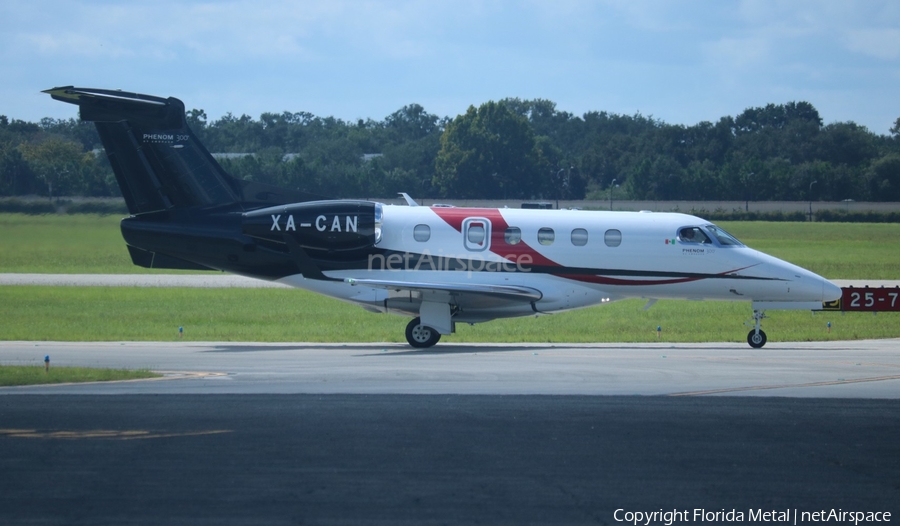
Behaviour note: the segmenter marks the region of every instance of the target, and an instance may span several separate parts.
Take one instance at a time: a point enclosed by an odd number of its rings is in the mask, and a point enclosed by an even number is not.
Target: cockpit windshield
[[[678,239],[683,243],[692,243],[711,244],[713,243],[700,227],[684,227],[679,230]]]
[[[721,228],[711,224],[709,224],[704,227],[707,232],[718,241],[719,244],[723,246],[744,246],[738,239]]]
[[[702,226],[691,226],[678,229],[678,239],[680,243],[691,244],[691,243],[712,245],[715,244],[722,247],[734,246],[739,247],[744,246],[741,242],[721,228],[711,224],[707,224]]]

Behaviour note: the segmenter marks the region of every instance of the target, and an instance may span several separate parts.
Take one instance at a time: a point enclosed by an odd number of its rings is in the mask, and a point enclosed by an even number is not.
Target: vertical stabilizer
[[[199,209],[239,204],[244,209],[311,200],[315,198],[304,193],[236,179],[227,174],[197,139],[186,123],[184,104],[177,98],[163,98],[119,91],[69,87],[46,90],[54,99],[79,105],[81,120],[94,122],[129,210],[133,215],[179,208]]]

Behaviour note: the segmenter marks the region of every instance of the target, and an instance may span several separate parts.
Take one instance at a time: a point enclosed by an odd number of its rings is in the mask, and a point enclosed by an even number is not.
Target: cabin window
[[[571,241],[574,246],[586,246],[588,239],[588,233],[586,229],[578,228],[571,231]]]
[[[421,242],[425,242],[429,240],[431,232],[430,226],[423,224],[419,224],[414,227],[413,236],[416,241]]]
[[[607,246],[612,247],[616,247],[620,246],[622,239],[622,234],[619,230],[615,229],[610,229],[605,232],[604,237],[604,242]]]
[[[467,234],[469,243],[475,245],[480,245],[484,242],[485,234],[484,225],[470,225]]]
[[[521,240],[522,236],[521,229],[517,227],[508,227],[504,233],[504,239],[506,243],[510,245],[514,245],[518,244]]]
[[[544,228],[539,229],[537,237],[539,244],[544,245],[550,245],[554,242],[555,238],[555,233],[553,229],[544,227]]]

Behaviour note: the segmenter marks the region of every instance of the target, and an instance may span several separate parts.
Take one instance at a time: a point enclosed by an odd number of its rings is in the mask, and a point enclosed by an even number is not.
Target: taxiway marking
[[[0,429],[0,436],[12,438],[59,439],[69,440],[76,439],[95,439],[128,440],[198,436],[228,433],[234,432],[231,430],[212,430],[177,433],[157,433],[145,430],[83,430],[79,431],[67,430],[50,431],[29,429]]]
[[[704,395],[746,391],[809,387],[828,386],[859,383],[884,381],[895,380],[900,380],[900,375],[893,375],[889,376],[873,377],[854,379],[841,379],[830,381],[815,382],[796,384],[783,384],[739,387],[674,393],[669,394],[668,396],[702,396]]]

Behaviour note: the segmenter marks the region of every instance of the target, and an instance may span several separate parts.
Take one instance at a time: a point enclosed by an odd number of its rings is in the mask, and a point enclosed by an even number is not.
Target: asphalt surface
[[[746,518],[755,510],[899,512],[900,414],[896,401],[768,398],[403,395],[209,395],[45,396],[0,396],[0,416],[7,429],[0,431],[0,524],[615,524],[625,511],[690,510],[692,524],[694,510],[740,510]]]
[[[90,343],[0,342],[0,363],[42,365],[43,356],[51,356],[51,372],[61,366],[143,367],[168,371],[162,380],[82,385],[0,388],[0,524],[624,524],[625,512],[688,511],[676,524],[727,522],[702,513],[740,512],[747,523],[751,512],[779,510],[796,513],[837,510],[900,514],[900,340],[770,344],[760,352],[738,344],[672,345],[447,345],[420,352],[398,344]],[[666,524],[664,515],[647,524]]]
[[[166,372],[168,381],[110,383],[0,388],[0,396],[14,394],[387,394],[584,395],[600,396],[627,395],[764,396],[900,399],[900,339],[875,341],[771,342],[760,351],[739,343],[673,344],[442,344],[420,351],[405,344],[389,343],[325,344],[308,343],[162,342],[0,342],[0,364],[42,366],[45,355],[50,357],[52,369],[62,366],[144,369]]]

